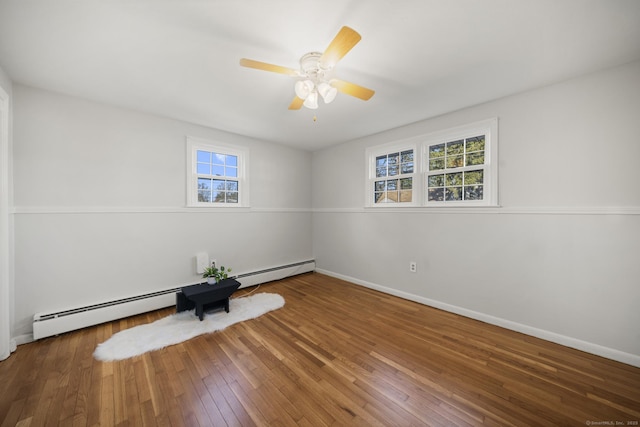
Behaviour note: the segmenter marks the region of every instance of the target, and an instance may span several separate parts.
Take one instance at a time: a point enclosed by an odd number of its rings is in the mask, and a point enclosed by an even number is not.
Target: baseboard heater
[[[33,323],[33,336],[35,340],[131,316],[175,305],[175,295],[182,287],[176,287],[126,298],[118,299],[60,311],[45,313],[35,313]],[[241,284],[241,288],[252,286],[304,273],[315,271],[315,259],[239,274],[235,277]]]

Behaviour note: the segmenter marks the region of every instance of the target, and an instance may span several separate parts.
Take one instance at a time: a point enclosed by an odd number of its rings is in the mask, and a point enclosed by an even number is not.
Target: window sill
[[[414,205],[390,204],[384,204],[386,205],[365,206],[364,210],[390,210],[388,209],[407,210],[423,211],[432,210],[449,210],[453,211],[458,210],[472,210],[477,209],[481,210],[501,208],[501,205],[481,205],[477,204],[473,205],[433,205],[426,206]]]
[[[220,210],[232,210],[236,211],[241,210],[248,210],[252,208],[250,206],[234,205],[209,205],[199,204],[197,205],[186,205],[185,207],[186,209],[201,210],[222,211]]]

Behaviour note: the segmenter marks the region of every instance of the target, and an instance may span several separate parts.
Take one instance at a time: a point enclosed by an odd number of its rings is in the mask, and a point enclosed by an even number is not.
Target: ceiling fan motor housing
[[[327,71],[330,71],[330,68],[323,68],[320,63],[320,59],[323,53],[317,52],[309,52],[301,57],[300,62],[301,75],[309,77],[320,77],[324,75]]]

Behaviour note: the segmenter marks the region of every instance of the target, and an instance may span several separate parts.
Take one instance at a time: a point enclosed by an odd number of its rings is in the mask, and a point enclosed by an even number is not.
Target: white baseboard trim
[[[12,338],[12,340],[17,344],[15,345],[20,345],[30,343],[34,341],[34,339],[33,334],[23,334],[25,335],[20,335]]]
[[[401,291],[323,269],[316,268],[316,272],[340,279],[388,294],[463,316],[508,329],[558,344],[606,358],[640,368],[640,356],[624,352],[559,334],[493,316],[423,297]]]

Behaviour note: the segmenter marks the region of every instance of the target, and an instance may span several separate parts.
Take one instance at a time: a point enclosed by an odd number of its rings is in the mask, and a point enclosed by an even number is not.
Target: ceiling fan
[[[304,106],[311,109],[317,109],[320,96],[325,103],[330,103],[339,92],[367,101],[375,94],[373,90],[342,80],[331,77],[331,72],[339,60],[345,56],[361,39],[361,35],[349,27],[343,26],[324,52],[309,52],[301,57],[299,70],[244,58],[240,59],[240,65],[246,67],[288,75],[297,79],[294,87],[296,95],[289,106],[289,110],[297,110]]]

